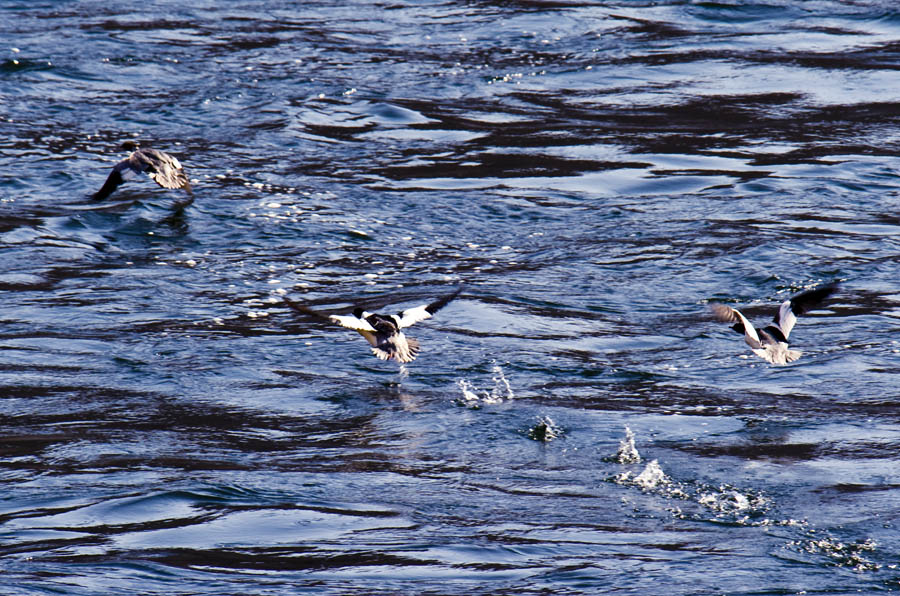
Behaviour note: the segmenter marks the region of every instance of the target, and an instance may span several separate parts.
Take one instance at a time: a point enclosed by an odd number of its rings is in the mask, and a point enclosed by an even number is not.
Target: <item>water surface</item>
[[[0,341],[0,567],[8,592],[19,594],[547,594],[872,593],[900,588],[898,436],[898,140],[900,136],[900,13],[891,2],[494,2],[294,3],[262,0],[241,4],[159,2],[125,7],[93,2],[6,2],[0,14],[0,286],[6,299]],[[325,313],[388,307],[389,312],[431,301],[463,284],[462,296],[410,332],[424,348],[407,370],[374,359],[359,335],[288,309],[283,295]],[[793,292],[837,280],[842,292],[798,323],[791,340],[805,355],[790,367],[769,366],[706,310],[709,300],[725,301],[761,323]],[[195,202],[143,180],[128,182],[103,205],[89,202],[130,139],[139,139],[182,159],[194,184]]]

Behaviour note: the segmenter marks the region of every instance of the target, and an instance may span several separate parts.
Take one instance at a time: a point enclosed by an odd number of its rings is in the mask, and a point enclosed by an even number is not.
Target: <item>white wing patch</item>
[[[797,318],[793,312],[791,300],[785,300],[780,307],[778,317],[777,324],[786,340],[797,321]]]
[[[408,327],[414,324],[425,320],[432,317],[432,315],[427,309],[428,305],[423,305],[421,306],[405,310],[400,315],[398,322],[398,327],[403,328]]]
[[[715,303],[710,306],[716,319],[722,322],[735,322],[739,319],[744,328],[744,335],[746,343],[754,350],[764,347],[754,326],[737,310],[722,304]]]
[[[762,347],[762,343],[754,326],[736,309],[732,309],[736,316],[739,317],[744,327],[745,335],[745,341],[750,347],[754,349]]]
[[[368,332],[375,333],[376,329],[369,324],[365,319],[361,319],[351,315],[330,315],[328,319],[344,327],[361,332],[365,331]]]
[[[153,149],[145,149],[134,152],[130,159],[140,164],[139,168],[146,172],[149,177],[162,187],[172,189],[183,188],[190,192],[190,185],[179,161],[175,157],[161,151]]]

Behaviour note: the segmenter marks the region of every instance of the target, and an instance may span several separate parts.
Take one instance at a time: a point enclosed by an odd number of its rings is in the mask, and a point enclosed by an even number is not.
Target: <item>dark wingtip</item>
[[[282,296],[282,300],[291,308],[302,312],[301,310],[303,306],[291,299],[286,296]]]
[[[835,281],[823,286],[802,292],[790,298],[791,309],[795,315],[799,316],[804,314],[818,305],[837,291],[840,286],[839,282]]]
[[[286,304],[293,310],[304,315],[315,317],[324,320],[329,320],[328,316],[312,309],[283,295],[282,300]]]
[[[93,194],[91,198],[95,201],[99,201],[105,199],[112,194],[123,181],[121,174],[116,170],[114,169],[107,178],[100,190]]]
[[[840,281],[833,281],[813,290],[813,292],[819,291],[823,292],[826,296],[830,295],[840,289]]]
[[[455,291],[426,306],[426,310],[429,314],[434,315],[439,310],[445,306],[459,295],[463,288],[464,285],[460,284]]]

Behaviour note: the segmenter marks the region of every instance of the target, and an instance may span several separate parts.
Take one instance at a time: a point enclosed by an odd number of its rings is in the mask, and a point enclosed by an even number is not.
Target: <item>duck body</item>
[[[420,348],[419,342],[415,339],[407,337],[402,330],[402,316],[393,314],[387,315],[366,312],[358,307],[351,316],[330,315],[332,321],[345,327],[353,329],[360,333],[370,344],[373,354],[380,359],[387,360],[394,359],[402,363],[412,362],[418,355]]]
[[[103,200],[112,194],[122,183],[138,174],[146,174],[164,189],[184,189],[189,195],[193,193],[188,179],[183,167],[177,158],[161,151],[150,148],[138,148],[136,144],[129,142],[122,147],[133,151],[128,157],[115,165],[101,189],[92,195],[94,200]]]

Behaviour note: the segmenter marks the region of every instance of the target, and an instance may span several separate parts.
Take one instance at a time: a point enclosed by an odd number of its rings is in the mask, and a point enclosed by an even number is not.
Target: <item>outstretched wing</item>
[[[368,332],[375,333],[377,330],[363,318],[358,318],[352,315],[329,315],[329,320],[342,326],[360,332]]]
[[[120,168],[123,163],[127,165],[127,161],[125,162],[121,162],[115,166],[108,176],[104,184],[92,197],[95,200],[103,200],[112,194],[124,181]]]
[[[184,188],[188,193],[192,192],[188,179],[178,159],[166,153],[153,149],[142,149],[133,153],[130,159],[139,167],[147,173],[149,177],[162,187],[170,189]]]
[[[179,161],[174,157],[154,149],[140,149],[134,151],[125,159],[116,164],[101,189],[93,195],[93,200],[103,200],[113,193],[123,182],[138,174],[145,173],[162,187],[172,189],[181,188],[192,195],[192,190],[188,179]]]
[[[379,341],[377,335],[377,330],[364,319],[351,315],[328,315],[315,310],[288,298],[286,296],[282,299],[291,309],[308,316],[314,317],[324,321],[328,321],[359,332],[374,348],[378,345]]]
[[[291,309],[302,314],[320,319],[326,321],[330,321],[330,316],[310,308],[283,295],[282,299]]]
[[[398,315],[399,319],[398,324],[399,328],[404,328],[432,317],[436,312],[445,306],[452,300],[457,297],[462,290],[462,286],[453,292],[429,304],[405,310]]]
[[[715,319],[721,322],[736,323],[733,327],[738,333],[743,333],[746,343],[753,349],[760,349],[763,345],[757,331],[751,323],[737,310],[720,303],[711,303],[710,307]]]
[[[291,309],[303,314],[317,318],[321,320],[333,322],[344,327],[358,331],[376,332],[376,329],[363,318],[357,317],[353,315],[328,315],[310,308],[285,296],[281,298]]]
[[[774,321],[783,334],[786,339],[797,322],[797,317],[806,313],[817,306],[838,289],[838,284],[833,283],[822,287],[804,291],[796,294],[781,304],[779,310],[774,319]]]

